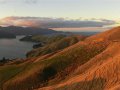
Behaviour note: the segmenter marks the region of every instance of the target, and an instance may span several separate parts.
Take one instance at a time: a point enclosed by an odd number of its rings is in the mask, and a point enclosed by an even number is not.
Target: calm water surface
[[[23,42],[18,40],[24,36],[17,36],[17,38],[15,39],[0,39],[0,59],[4,58],[2,57],[11,58],[25,58],[25,56],[28,51],[32,50],[32,47],[34,43],[30,42]]]

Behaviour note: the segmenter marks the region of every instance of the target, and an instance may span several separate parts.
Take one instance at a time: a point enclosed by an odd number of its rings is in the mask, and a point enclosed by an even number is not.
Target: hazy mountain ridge
[[[7,31],[5,32],[10,33],[16,35],[34,35],[45,34],[49,34],[58,33],[58,32],[51,29],[40,28],[30,27],[23,27],[13,26],[9,26],[7,27],[0,27],[0,31]]]
[[[13,34],[5,31],[1,31],[0,29],[0,38],[15,38],[17,37]]]
[[[9,65],[0,66],[0,83],[0,88],[4,90],[24,90],[28,89],[33,90],[31,89],[48,90],[111,90],[119,90],[120,88],[120,59],[120,41],[119,43],[120,37],[120,26],[109,31],[94,35],[85,39],[85,40],[79,42],[60,51],[54,52],[55,53],[50,53],[45,55],[27,59],[23,62],[17,63],[16,61],[12,63],[9,63]]]

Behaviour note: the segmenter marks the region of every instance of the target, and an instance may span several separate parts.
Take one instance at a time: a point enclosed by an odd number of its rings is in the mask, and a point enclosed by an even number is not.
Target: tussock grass
[[[80,42],[80,45],[76,45],[73,47],[67,48],[69,49],[63,50],[63,51],[48,59],[42,60],[37,61],[39,62],[32,62],[26,65],[28,66],[23,69],[25,70],[23,70],[11,79],[10,79],[2,85],[5,90],[23,90],[36,88],[45,86],[49,84],[49,80],[54,79],[51,83],[58,82],[60,81],[76,69],[78,65],[79,66],[82,65],[88,61],[93,57],[102,52],[107,46],[102,42],[98,43],[94,43],[94,46],[93,43],[89,43],[81,44]],[[57,80],[54,78],[59,78],[59,80]],[[9,74],[9,73],[10,72],[6,73]],[[70,71],[69,69],[70,67]],[[18,69],[17,71],[19,71]]]

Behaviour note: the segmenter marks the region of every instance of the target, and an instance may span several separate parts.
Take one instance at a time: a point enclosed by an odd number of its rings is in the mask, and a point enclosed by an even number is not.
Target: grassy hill
[[[26,36],[20,39],[20,41],[24,41],[35,42],[40,42],[48,44],[49,43],[55,42],[67,36],[65,35],[60,34],[58,35],[51,35],[53,36],[45,35],[36,35],[30,36]]]
[[[56,51],[61,50],[65,48],[68,47],[78,42],[81,41],[85,39],[85,36],[69,36],[69,37],[66,37],[62,35],[62,36],[60,35],[60,36],[51,37],[50,39],[48,36],[47,39],[42,39],[42,40],[44,40],[44,42],[48,43],[44,47],[42,47],[35,49],[27,53],[27,57],[37,57],[37,56],[45,55],[45,54],[53,53],[56,52]],[[35,38],[33,37],[35,40],[38,40],[39,37],[36,36]],[[37,39],[35,39],[36,37]],[[41,38],[39,40],[41,40]]]
[[[86,39],[75,44],[70,45],[72,44],[70,43],[75,40],[74,39],[70,42],[68,38],[66,40],[62,39],[64,43],[68,42],[68,40],[70,46],[61,50],[56,49],[59,51],[52,53],[41,54],[36,57],[30,57],[23,61],[24,62],[19,62],[19,63],[15,61],[11,63],[6,63],[5,65],[1,66],[0,67],[0,88],[4,90],[31,90],[35,89],[44,90],[119,90],[120,88],[120,59],[120,41],[119,43],[120,37],[119,38],[120,32],[120,26],[109,31],[104,32],[87,38]],[[54,47],[50,46],[54,49],[57,45],[56,43]],[[50,45],[54,44],[54,43],[50,44]],[[63,46],[62,43],[61,46]]]

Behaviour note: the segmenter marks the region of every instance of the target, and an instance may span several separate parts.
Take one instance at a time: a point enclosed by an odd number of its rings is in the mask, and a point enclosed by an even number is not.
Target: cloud
[[[39,2],[39,0],[0,0],[1,5],[2,4],[11,3],[22,3],[31,4],[35,4]]]
[[[14,3],[17,1],[13,0],[0,0],[0,3],[4,4],[13,2],[11,3],[15,2]],[[20,0],[18,0],[18,1],[19,1]]]
[[[25,3],[30,4],[34,4],[38,3],[39,0],[24,0]]]
[[[50,28],[76,28],[91,27],[106,27],[111,26],[116,24],[116,22],[112,20],[100,19],[96,19],[92,20],[94,19],[87,20],[77,19],[78,20],[73,20],[61,18],[52,18],[36,17],[7,17],[0,20],[0,25],[3,26],[8,26],[12,25],[17,26],[22,26],[35,27]]]

